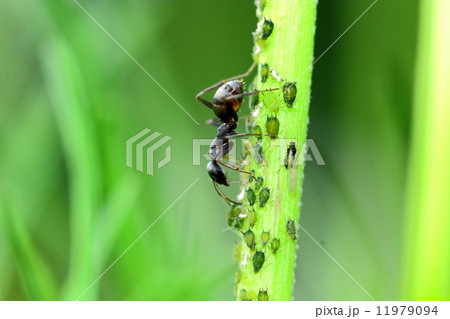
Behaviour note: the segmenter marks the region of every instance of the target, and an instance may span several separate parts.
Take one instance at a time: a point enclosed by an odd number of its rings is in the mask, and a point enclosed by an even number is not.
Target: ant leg
[[[226,159],[231,162],[238,163],[242,163],[242,160],[232,157],[231,158],[228,154],[224,156],[221,158]]]
[[[284,88],[282,87],[277,87],[279,88],[274,88],[262,90],[258,91],[258,90],[250,92],[246,92],[238,94],[233,95],[226,98],[225,97],[225,101],[227,101],[233,99],[237,99],[243,97],[257,94],[271,91],[275,91]]]
[[[239,134],[226,135],[220,138],[224,139],[228,139],[244,137],[249,136],[263,136],[262,134],[256,133],[237,133]]]
[[[237,205],[242,205],[242,203],[235,201],[231,199],[222,192],[219,187],[218,188],[217,182],[213,181],[213,184],[216,190],[219,195],[220,196],[225,200],[228,205],[230,205],[230,203],[233,203]]]
[[[253,70],[256,66],[256,62],[253,62],[253,63],[250,67],[245,73],[225,79],[203,90],[196,95],[196,99],[198,100],[210,108],[213,109],[213,104],[210,102],[202,98],[201,96],[208,92],[217,88],[229,81],[230,81],[248,76]]]
[[[269,134],[251,133],[241,133],[237,134],[231,135],[226,135],[220,138],[225,139],[230,139],[243,137],[252,136],[265,137],[263,136],[272,137],[275,135]]]
[[[235,165],[230,164],[222,162],[221,160],[217,160],[218,163],[228,168],[239,172],[242,173],[248,174],[254,177],[253,173],[252,173],[248,171],[243,170],[237,166]]]

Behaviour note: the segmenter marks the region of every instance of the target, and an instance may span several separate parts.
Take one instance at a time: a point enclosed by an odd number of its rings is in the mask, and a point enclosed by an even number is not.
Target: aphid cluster
[[[207,165],[207,171],[217,192],[231,207],[228,216],[228,226],[239,231],[244,241],[236,246],[235,255],[236,260],[245,255],[241,265],[250,263],[254,273],[260,273],[270,254],[276,255],[282,245],[279,239],[267,230],[256,232],[254,227],[258,217],[255,209],[251,207],[245,213],[242,209],[242,203],[232,200],[222,192],[219,185],[229,186],[229,181],[223,167],[249,175],[248,183],[244,195],[249,206],[265,207],[271,195],[270,189],[264,185],[264,177],[255,175],[255,171],[246,171],[235,165],[229,164],[223,160],[230,152],[235,144],[233,139],[241,137],[252,136],[256,137],[257,141],[253,146],[253,152],[254,158],[258,164],[262,164],[264,155],[262,144],[263,131],[259,125],[248,126],[250,133],[237,133],[238,121],[238,114],[245,96],[250,96],[250,109],[258,112],[261,106],[259,93],[267,92],[282,89],[284,100],[288,108],[292,108],[296,98],[297,90],[295,83],[286,82],[283,86],[274,89],[258,90],[251,85],[248,92],[244,92],[244,82],[239,79],[249,75],[258,63],[254,62],[246,73],[223,80],[205,89],[197,94],[196,98],[213,111],[217,119],[209,120],[208,123],[217,126],[217,133],[209,148],[210,161]],[[272,20],[264,18],[258,25],[258,29],[255,35],[256,48],[254,52],[255,62],[259,60],[258,54],[266,44],[265,43],[275,30],[275,26]],[[258,291],[239,290],[238,295],[240,300],[254,300],[265,301],[269,300],[269,291],[260,287]],[[267,116],[265,127],[268,136],[273,139],[277,138],[280,131],[280,123],[276,115]],[[259,74],[261,83],[265,83],[270,76],[279,82],[284,81],[267,62],[260,65],[260,66]],[[285,163],[286,168],[292,170],[296,152],[295,144],[291,143],[288,148]],[[296,240],[296,231],[293,219],[286,223],[286,231],[290,238]],[[205,100],[202,95],[216,89],[212,101]],[[240,283],[243,275],[240,268],[235,277],[236,285]],[[263,9],[265,1],[259,0],[259,13]]]

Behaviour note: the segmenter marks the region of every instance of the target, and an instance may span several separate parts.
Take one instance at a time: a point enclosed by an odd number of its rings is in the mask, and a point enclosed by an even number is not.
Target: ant
[[[225,157],[231,150],[235,143],[229,139],[248,136],[261,136],[261,134],[249,133],[241,133],[239,134],[235,131],[238,124],[238,112],[241,106],[244,97],[270,91],[274,91],[280,88],[262,90],[260,91],[244,92],[244,82],[238,79],[246,77],[252,72],[256,65],[255,61],[247,72],[230,78],[225,79],[203,90],[196,95],[196,99],[198,100],[214,111],[215,115],[218,117],[218,121],[210,119],[207,123],[218,127],[216,137],[212,142],[209,149],[209,153],[211,160],[207,165],[207,171],[213,182],[213,184],[217,192],[228,204],[232,203],[240,206],[242,203],[232,200],[222,192],[218,186],[219,184],[229,186],[228,180],[224,171],[220,165],[239,172],[252,175],[252,173],[241,169],[237,166],[225,163],[221,159]],[[204,94],[217,88],[211,103],[200,96]]]

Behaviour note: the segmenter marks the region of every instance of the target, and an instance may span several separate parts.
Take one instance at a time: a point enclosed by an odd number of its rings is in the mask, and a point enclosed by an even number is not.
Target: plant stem
[[[450,292],[450,271],[450,253],[449,249],[450,239],[450,198],[449,194],[450,184],[450,65],[449,59],[450,53],[449,18],[450,2],[446,0],[423,0],[421,6],[421,14],[415,88],[411,149],[408,175],[405,222],[405,238],[404,245],[402,299],[409,300],[448,300]]]
[[[256,132],[260,127],[263,134],[275,134],[277,120],[279,124],[278,138],[274,139],[265,136],[261,138],[251,137],[251,148],[261,146],[263,163],[257,163],[258,151],[249,157],[249,162],[245,169],[253,170],[256,178],[264,178],[255,180],[244,176],[244,190],[248,195],[244,197],[243,214],[248,215],[256,211],[256,223],[252,227],[246,220],[241,231],[252,230],[255,237],[255,249],[251,249],[243,242],[239,253],[240,259],[236,290],[239,300],[253,300],[264,299],[266,290],[269,300],[292,300],[292,295],[297,242],[294,233],[288,233],[287,224],[290,219],[294,221],[290,228],[298,229],[299,211],[302,190],[303,170],[303,156],[302,147],[305,143],[308,120],[308,110],[309,106],[317,0],[300,0],[272,1],[268,0],[258,3],[259,30],[255,34],[255,61],[259,63],[259,73],[254,81],[253,86],[259,90],[280,87],[286,83],[296,82],[296,98],[292,105],[288,106],[283,97],[283,90],[261,93],[250,123]],[[289,142],[295,142],[299,165],[289,169],[284,166]],[[278,239],[280,244],[275,254],[271,248],[274,238]],[[261,74],[265,68],[266,63],[269,69],[266,81],[262,82]],[[256,251],[264,252],[264,261],[259,271],[255,271],[261,261],[256,260],[262,255]],[[264,231],[270,234],[270,240],[264,245],[261,236]],[[270,29],[270,22],[264,19],[271,20],[274,28],[266,40],[261,39]],[[251,198],[252,190],[256,197],[255,203],[251,206]],[[270,116],[270,124],[265,127]]]

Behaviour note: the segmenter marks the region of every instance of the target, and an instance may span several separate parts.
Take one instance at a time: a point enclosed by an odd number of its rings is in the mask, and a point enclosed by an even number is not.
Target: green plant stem
[[[450,64],[450,50],[449,21],[450,2],[446,0],[423,0],[420,11],[421,15],[415,87],[412,136],[407,188],[405,223],[405,238],[404,245],[402,299],[413,300],[447,300],[450,295],[450,246],[450,198],[449,194],[450,184]]]
[[[267,116],[276,116],[279,122],[279,131],[277,140],[264,136],[258,142],[262,147],[264,163],[258,164],[253,155],[249,156],[250,161],[246,169],[255,171],[255,176],[264,178],[261,185],[254,181],[248,181],[248,176],[244,176],[244,186],[246,190],[253,189],[256,195],[256,201],[252,206],[245,196],[243,211],[247,214],[252,210],[256,210],[257,220],[252,228],[246,221],[243,226],[242,232],[250,228],[255,235],[256,250],[251,251],[244,242],[241,246],[236,291],[239,300],[258,300],[258,292],[267,290],[269,300],[292,300],[297,241],[289,236],[286,225],[288,220],[295,220],[295,227],[298,232],[303,174],[302,155],[298,156],[300,165],[293,169],[286,169],[283,163],[287,153],[287,147],[292,140],[296,143],[297,155],[300,153],[306,138],[312,69],[317,0],[267,1],[263,1],[259,19],[267,19],[272,21],[274,25],[273,31],[266,40],[261,40],[261,34],[256,33],[255,59],[259,64],[259,73],[261,72],[261,65],[266,64],[275,71],[275,75],[269,74],[267,79],[263,84],[258,74],[253,84],[255,88],[263,89],[280,87],[288,82],[296,82],[297,92],[293,106],[289,108],[283,98],[282,90],[259,94],[259,111],[255,112],[250,122],[253,128],[257,125],[262,129],[263,134],[267,134],[266,127]],[[265,257],[265,261],[258,273],[254,271],[253,258],[255,251],[262,251]],[[270,190],[270,197],[263,207],[259,198],[261,191],[257,186],[261,186]],[[280,239],[280,249],[274,254],[270,247],[273,238]],[[270,232],[270,239],[267,245],[263,245],[260,234],[264,231]],[[257,143],[258,137],[250,138],[252,147]]]

